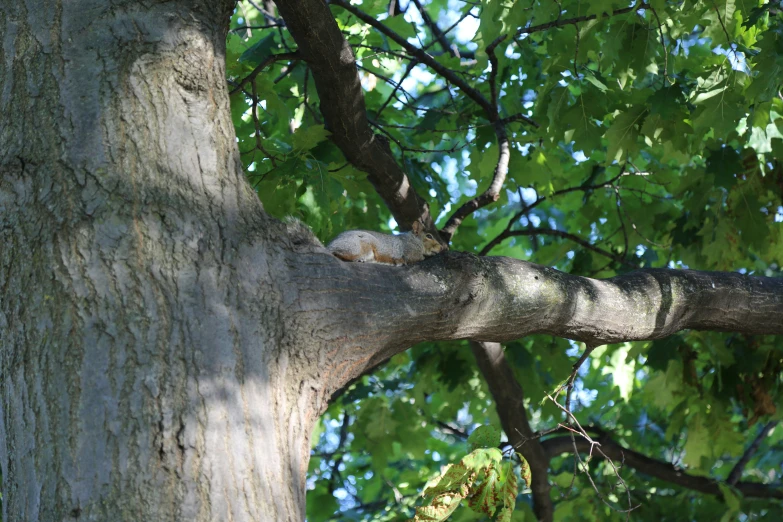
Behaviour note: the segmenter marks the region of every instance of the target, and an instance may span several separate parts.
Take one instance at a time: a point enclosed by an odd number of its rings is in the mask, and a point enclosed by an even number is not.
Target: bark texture
[[[106,3],[84,0],[39,4],[1,0],[0,31],[0,365],[2,376],[0,459],[3,477],[4,521],[103,520],[205,521],[302,520],[310,428],[333,392],[365,371],[418,341],[467,338],[499,342],[539,331],[595,343],[663,337],[685,327],[756,333],[783,333],[783,281],[689,271],[646,270],[603,281],[570,276],[545,267],[505,258],[482,258],[453,252],[409,267],[341,263],[299,227],[268,219],[241,172],[225,86],[224,42],[232,0]],[[373,136],[345,131],[371,144]]]
[[[436,231],[427,205],[416,193],[391,152],[387,138],[375,135],[369,127],[361,84],[357,72],[354,54],[348,43],[343,37],[333,18],[328,5],[321,0],[309,0],[305,2],[279,1],[278,8],[298,46],[298,51],[312,71],[320,101],[320,109],[327,127],[332,133],[331,138],[343,152],[348,160],[358,168],[368,173],[368,178],[389,207],[402,230],[409,230],[416,219],[421,219],[427,229],[432,232]]]
[[[4,521],[107,520],[201,521],[302,520],[310,425],[318,413],[311,401],[308,366],[297,362],[308,353],[286,328],[292,303],[284,301],[287,257],[293,255],[290,244],[269,242],[284,231],[265,217],[257,198],[244,180],[228,108],[224,59],[225,33],[234,2],[222,0],[193,2],[8,2],[0,7],[0,145],[0,367],[2,371],[2,425],[0,433]]]

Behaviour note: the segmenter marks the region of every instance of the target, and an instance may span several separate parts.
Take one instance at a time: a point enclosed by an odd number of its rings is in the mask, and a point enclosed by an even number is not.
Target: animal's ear
[[[412,225],[412,230],[415,235],[418,235],[423,229],[423,225],[420,220],[416,220]]]

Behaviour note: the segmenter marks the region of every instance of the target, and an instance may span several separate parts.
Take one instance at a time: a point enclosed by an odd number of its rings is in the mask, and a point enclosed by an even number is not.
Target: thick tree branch
[[[335,388],[417,342],[460,339],[501,343],[539,332],[597,345],[627,341],[659,339],[684,329],[727,331],[751,334],[783,334],[783,279],[749,276],[736,273],[704,272],[689,270],[643,269],[603,280],[574,276],[532,263],[504,257],[481,257],[452,251],[407,267],[340,262],[321,249],[310,262],[300,262],[302,273],[292,284],[301,285],[315,313],[324,314],[320,320],[338,332],[329,364],[349,364],[335,384]]]
[[[654,459],[632,450],[623,447],[604,434],[598,438],[601,449],[606,457],[630,467],[642,473],[667,482],[702,493],[719,496],[721,492],[717,482],[712,478],[690,475],[669,463]],[[746,497],[783,499],[783,486],[779,486],[747,482],[738,482],[733,486]],[[574,453],[573,443],[570,436],[559,436],[542,441],[542,445],[550,459],[564,453]],[[580,452],[588,453],[591,449],[591,443],[584,439],[579,439],[575,442]]]
[[[332,133],[331,138],[351,163],[359,169],[368,173],[368,178],[387,205],[395,219],[403,230],[408,230],[414,221],[421,219],[429,230],[435,230],[426,202],[416,194],[407,177],[397,163],[391,151],[387,140],[374,134],[370,127],[367,119],[362,89],[353,52],[340,31],[327,5],[321,0],[278,1],[278,9],[298,46],[298,53],[309,65],[320,99],[320,107],[326,126]]]
[[[554,508],[550,494],[551,487],[548,480],[549,457],[531,428],[528,419],[524,402],[524,393],[505,357],[502,346],[497,343],[486,342],[482,343],[472,342],[471,347],[479,367],[492,394],[503,429],[514,448],[522,454],[530,466],[532,479],[531,488],[535,513],[539,522],[552,522],[554,513]]]

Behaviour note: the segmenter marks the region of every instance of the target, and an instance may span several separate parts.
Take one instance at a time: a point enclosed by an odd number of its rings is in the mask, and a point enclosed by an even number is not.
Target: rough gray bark
[[[450,254],[409,267],[341,263],[304,234],[267,218],[240,170],[224,78],[224,43],[231,0],[176,1],[163,3],[69,1],[44,6],[3,0],[0,16],[0,295],[0,370],[2,374],[0,461],[3,477],[3,516],[5,521],[100,520],[211,521],[302,520],[310,429],[335,389],[417,341],[466,338],[499,342],[539,331],[597,343],[661,337],[683,328],[706,328],[757,333],[783,332],[783,282],[730,274],[647,270],[604,281],[573,277],[548,268],[509,259]]]
[[[420,219],[431,232],[435,230],[428,206],[417,194],[392,154],[387,138],[376,135],[369,127],[361,84],[357,72],[353,52],[337,26],[326,3],[320,0],[304,2],[278,2],[278,8],[298,46],[298,52],[308,64],[312,72],[320,99],[320,109],[327,127],[332,133],[331,139],[337,144],[351,163],[368,173],[368,178],[386,203],[402,230],[409,230],[415,220]]]
[[[310,425],[319,412],[307,393],[313,367],[297,362],[307,351],[286,328],[293,305],[285,301],[286,243],[270,241],[284,232],[270,223],[242,173],[228,108],[224,61],[225,32],[233,1],[144,3],[75,1],[46,3],[7,1],[0,8],[0,53],[0,368],[2,372],[2,425],[0,433],[4,521],[106,520],[302,520]]]

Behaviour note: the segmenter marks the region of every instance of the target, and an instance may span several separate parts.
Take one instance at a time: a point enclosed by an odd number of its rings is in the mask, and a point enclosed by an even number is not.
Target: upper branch
[[[510,148],[508,136],[504,126],[496,121],[495,129],[498,140],[499,150],[499,156],[490,185],[485,192],[479,195],[462,205],[449,219],[441,231],[441,235],[446,239],[449,240],[465,218],[478,209],[498,200],[500,195],[500,191],[507,175],[510,158]]]
[[[444,66],[423,50],[410,43],[404,38],[371,16],[365,13],[345,0],[331,0],[331,4],[339,6],[382,33],[402,47],[410,54],[444,78],[461,89],[466,95],[473,100],[489,114],[495,111],[489,100],[479,91],[471,86],[452,70]]]
[[[321,0],[298,0],[278,2],[278,9],[298,46],[297,54],[308,63],[320,98],[320,107],[326,126],[332,133],[331,138],[351,163],[359,169],[368,173],[368,178],[384,201],[403,230],[408,229],[417,219],[421,219],[429,230],[435,230],[426,202],[416,194],[409,180],[398,164],[392,153],[387,140],[374,134],[368,123],[362,89],[353,52],[340,31],[327,5]]]
[[[491,42],[487,48],[491,68],[489,80],[491,96],[490,104],[491,110],[485,108],[488,117],[493,123],[499,146],[499,155],[491,183],[485,192],[477,196],[461,206],[449,219],[441,231],[441,235],[447,240],[451,238],[464,219],[480,208],[498,200],[507,174],[510,157],[510,146],[507,132],[503,121],[499,120],[497,104],[497,77],[499,66],[495,51],[497,46],[506,39],[506,35],[501,35]]]
[[[597,19],[598,15],[587,15],[566,19],[558,19],[554,21],[529,27],[522,28],[517,31],[517,37],[527,34],[544,31],[548,29],[581,23],[582,22]],[[600,18],[615,16],[650,8],[649,4],[645,2],[641,2],[633,6],[615,10],[610,14],[604,14]]]

